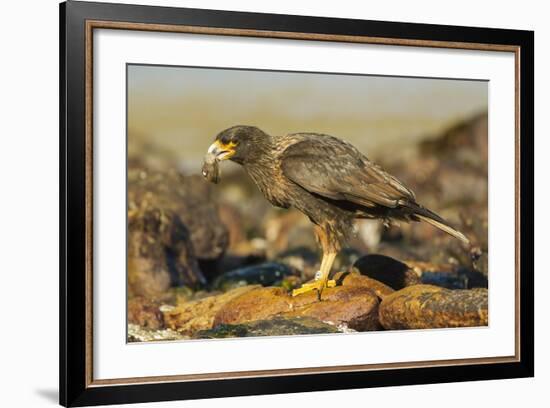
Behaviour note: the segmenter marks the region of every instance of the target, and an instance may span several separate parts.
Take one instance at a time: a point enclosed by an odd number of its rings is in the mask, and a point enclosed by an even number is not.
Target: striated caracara
[[[438,215],[417,203],[415,194],[400,181],[372,162],[351,144],[332,136],[314,133],[295,133],[282,136],[271,136],[254,126],[235,126],[220,132],[208,150],[203,168],[203,175],[212,181],[218,182],[218,161],[229,160],[241,164],[271,205],[284,208],[295,207],[309,217],[314,226],[315,234],[323,252],[320,270],[313,281],[293,291],[293,295],[316,290],[320,300],[323,288],[334,286],[335,282],[329,279],[330,270],[337,254],[352,232],[354,219],[359,218],[382,219],[386,224],[395,221],[425,221],[468,244],[468,239]]]

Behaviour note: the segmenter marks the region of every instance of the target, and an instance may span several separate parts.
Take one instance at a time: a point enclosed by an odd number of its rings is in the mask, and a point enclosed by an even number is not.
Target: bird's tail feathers
[[[422,214],[414,214],[419,218],[424,221],[425,221],[439,229],[443,231],[460,240],[465,244],[469,245],[470,243],[469,239],[463,234],[457,230],[453,228],[444,222],[441,221]]]
[[[416,203],[407,202],[405,205],[410,208],[413,212],[415,217],[426,222],[458,239],[469,246],[470,243],[469,239],[463,234],[459,231],[454,228],[445,220],[440,216],[434,212]]]

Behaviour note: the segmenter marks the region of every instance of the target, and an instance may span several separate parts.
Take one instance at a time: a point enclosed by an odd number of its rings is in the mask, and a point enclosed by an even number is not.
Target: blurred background
[[[256,284],[281,287],[289,290],[312,278],[318,268],[319,253],[309,220],[298,211],[276,209],[267,202],[238,165],[228,162],[221,163],[221,182],[217,185],[209,184],[201,175],[202,161],[208,147],[220,131],[237,124],[257,126],[272,135],[306,131],[330,134],[349,141],[368,157],[402,180],[415,191],[419,202],[443,216],[472,240],[472,248],[465,248],[451,237],[423,223],[385,228],[377,221],[361,221],[355,238],[337,260],[333,271],[346,271],[353,268],[384,282],[388,270],[402,264],[408,275],[403,283],[388,282],[396,289],[410,284],[427,283],[450,289],[487,288],[487,250],[487,131],[488,83],[484,81],[240,70],[140,65],[129,65],[127,69],[128,115],[128,250],[129,320],[134,341],[150,340],[147,334],[137,335],[138,328],[175,329],[171,336],[196,336],[198,328],[212,329],[212,316],[207,318],[195,307],[188,317],[206,322],[190,328],[189,321],[172,315],[172,308],[225,294],[234,289]]]
[[[130,154],[142,145],[147,145],[150,151],[146,160],[164,162],[169,156],[188,174],[199,174],[203,155],[216,134],[222,130],[238,124],[258,126],[269,134],[282,134],[305,131],[331,134],[349,141],[372,159],[390,160],[394,148],[408,148],[423,139],[436,137],[450,126],[487,110],[488,98],[488,82],[354,75],[282,72],[133,65],[128,65],[128,122]]]

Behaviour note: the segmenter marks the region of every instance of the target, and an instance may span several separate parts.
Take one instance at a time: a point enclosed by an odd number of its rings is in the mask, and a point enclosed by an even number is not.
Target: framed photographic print
[[[60,6],[60,146],[61,152],[60,403],[75,406],[355,388],[534,376],[533,321],[533,152],[534,32],[524,31],[67,1]]]

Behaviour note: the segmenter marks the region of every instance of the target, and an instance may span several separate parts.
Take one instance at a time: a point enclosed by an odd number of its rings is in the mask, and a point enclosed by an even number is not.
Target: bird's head
[[[270,136],[257,127],[249,126],[243,126],[239,125],[227,129],[219,133],[216,137],[214,142],[209,148],[204,162],[209,162],[226,160],[230,160],[241,164],[245,164],[255,160],[269,143]]]

